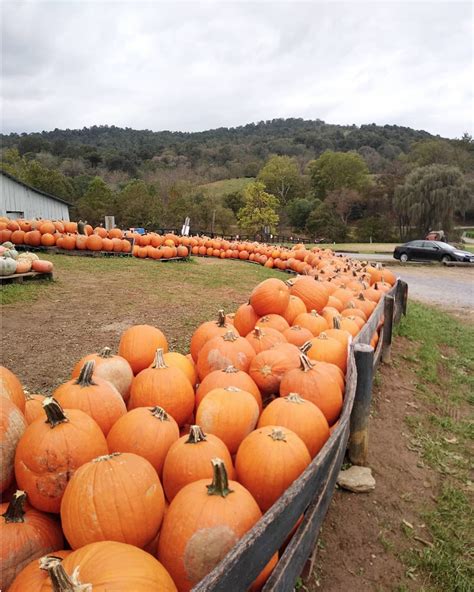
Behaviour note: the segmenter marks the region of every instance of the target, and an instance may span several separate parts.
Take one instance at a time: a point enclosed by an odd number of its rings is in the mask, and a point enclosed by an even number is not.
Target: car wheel
[[[441,262],[444,263],[450,262],[452,260],[450,256],[448,255],[446,255],[442,257]]]
[[[409,258],[407,254],[405,253],[404,253],[400,255],[400,260],[403,264],[404,263],[408,262]]]

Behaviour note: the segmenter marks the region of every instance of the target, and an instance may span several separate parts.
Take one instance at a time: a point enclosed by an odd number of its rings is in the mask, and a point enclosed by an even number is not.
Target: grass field
[[[243,190],[247,185],[256,179],[252,177],[239,178],[227,179],[206,184],[200,186],[210,197],[220,197]]]

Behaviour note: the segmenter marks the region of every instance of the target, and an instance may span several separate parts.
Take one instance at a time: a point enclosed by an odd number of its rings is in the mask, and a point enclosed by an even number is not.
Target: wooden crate
[[[44,279],[49,280],[53,280],[53,272],[41,272],[31,271],[24,273],[19,274],[15,274],[8,276],[0,276],[0,285],[4,285],[14,283],[23,283],[24,281],[35,280],[42,280]]]

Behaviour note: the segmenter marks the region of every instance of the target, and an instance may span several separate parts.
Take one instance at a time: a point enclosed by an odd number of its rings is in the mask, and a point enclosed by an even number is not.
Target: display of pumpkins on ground
[[[389,288],[395,279],[356,263],[342,268],[334,257],[324,267],[326,280],[300,275],[288,282],[271,278],[260,283],[232,316],[219,311],[215,318],[195,328],[189,354],[168,351],[168,339],[157,327],[134,325],[122,334],[117,356],[108,347],[71,362],[71,378],[47,397],[25,394],[17,377],[7,368],[0,371],[2,411],[2,491],[7,499],[0,522],[2,551],[1,590],[41,590],[90,589],[188,591],[206,576],[311,463],[331,436],[342,411],[348,346],[373,312],[380,295]],[[276,553],[250,589],[259,591],[279,559]],[[299,346],[291,332],[301,332],[305,342]]]
[[[20,274],[32,271],[41,272],[41,273],[50,272],[53,270],[53,262],[42,260],[34,253],[24,252],[18,253],[13,243],[6,241],[0,247],[0,276],[9,276],[15,274]]]

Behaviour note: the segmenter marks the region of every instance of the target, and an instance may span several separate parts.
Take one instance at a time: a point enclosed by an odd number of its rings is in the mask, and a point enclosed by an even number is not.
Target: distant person
[[[86,235],[87,234],[85,228],[87,224],[87,221],[84,221],[80,220],[77,225],[78,233],[78,234],[82,235]]]

